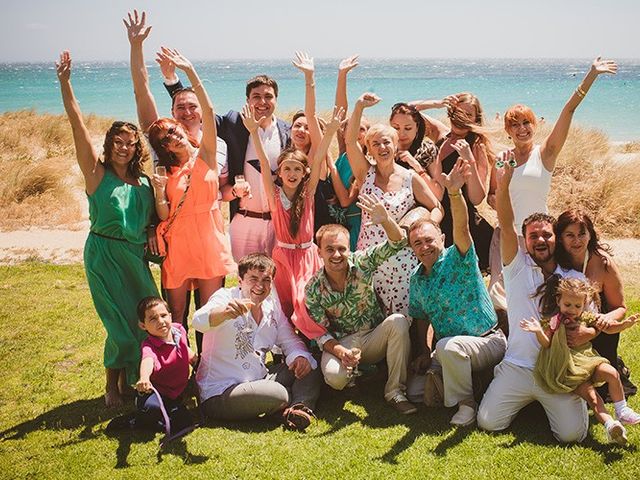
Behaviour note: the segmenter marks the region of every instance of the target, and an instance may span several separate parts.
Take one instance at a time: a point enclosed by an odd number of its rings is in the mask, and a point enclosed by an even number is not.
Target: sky
[[[128,60],[128,43],[122,20],[129,9],[147,10],[149,23],[153,29],[145,45],[145,51],[154,52],[161,44],[177,48],[192,60],[291,58],[295,50],[303,50],[318,58],[341,58],[358,52],[364,58],[591,58],[599,54],[611,58],[640,58],[640,1],[636,0],[454,0],[433,1],[429,0],[269,0],[141,0],[135,1],[113,0],[0,0],[2,16],[0,20],[0,62],[28,62],[53,61],[62,49],[71,49],[75,60],[84,61]]]

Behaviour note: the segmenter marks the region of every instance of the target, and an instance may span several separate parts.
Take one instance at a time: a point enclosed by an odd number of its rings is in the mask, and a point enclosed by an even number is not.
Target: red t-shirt
[[[141,347],[142,359],[149,357],[154,359],[154,368],[150,378],[151,382],[161,395],[174,399],[178,397],[185,390],[189,377],[189,352],[187,342],[187,334],[182,325],[174,322],[171,329],[173,343],[168,343],[157,337],[149,336],[143,342]]]

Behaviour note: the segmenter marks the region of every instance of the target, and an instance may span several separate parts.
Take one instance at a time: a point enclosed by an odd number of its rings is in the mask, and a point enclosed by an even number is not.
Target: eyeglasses
[[[170,138],[174,135],[176,131],[176,127],[172,125],[167,131],[166,135],[160,140],[160,144],[164,147],[165,146],[170,142]]]

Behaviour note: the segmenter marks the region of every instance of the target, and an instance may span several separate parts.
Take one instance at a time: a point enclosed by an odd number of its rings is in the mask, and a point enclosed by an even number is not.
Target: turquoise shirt
[[[478,260],[473,243],[463,258],[455,245],[446,248],[435,263],[429,275],[425,275],[423,264],[419,265],[410,280],[410,296],[409,315],[414,318],[430,321],[438,339],[459,335],[480,336],[497,324],[497,317],[478,266]]]

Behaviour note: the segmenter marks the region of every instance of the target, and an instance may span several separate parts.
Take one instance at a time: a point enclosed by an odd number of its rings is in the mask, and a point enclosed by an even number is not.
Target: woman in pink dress
[[[325,331],[318,331],[320,327],[308,317],[304,300],[304,288],[309,279],[321,266],[317,247],[313,241],[314,196],[319,177],[321,165],[325,158],[332,139],[337,130],[344,115],[344,110],[335,108],[331,122],[326,126],[325,134],[318,148],[315,152],[311,166],[306,155],[299,150],[285,150],[278,159],[278,174],[282,187],[276,186],[258,131],[258,125],[262,119],[256,119],[254,109],[246,105],[242,112],[243,121],[253,140],[260,163],[264,189],[268,199],[277,241],[272,256],[276,264],[275,287],[284,312],[302,333],[309,338],[314,338]]]

